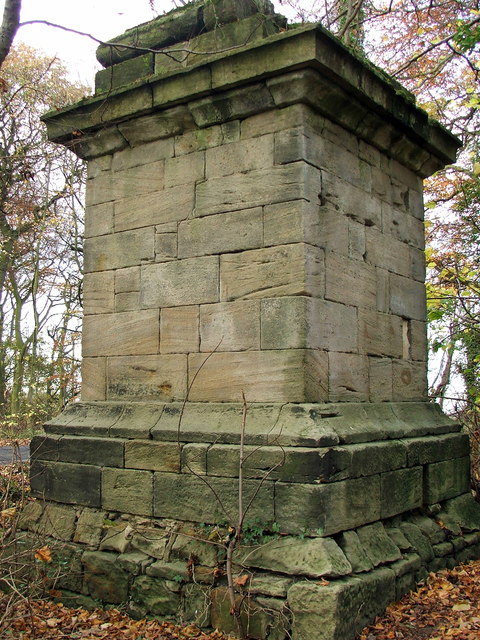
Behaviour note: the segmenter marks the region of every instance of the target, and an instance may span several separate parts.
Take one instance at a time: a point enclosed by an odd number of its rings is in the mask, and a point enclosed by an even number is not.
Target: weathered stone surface
[[[159,337],[159,310],[149,309],[123,313],[105,314],[84,317],[83,326],[82,347],[84,356],[115,356],[149,354],[158,353]]]
[[[152,515],[153,483],[153,474],[147,471],[111,469],[104,468],[102,474],[102,508],[109,510],[113,510],[128,513],[144,515]]]
[[[114,206],[113,202],[108,202],[103,204],[87,206],[85,210],[85,238],[89,238],[95,236],[101,236],[112,233],[114,228]]]
[[[100,511],[86,508],[81,511],[78,517],[73,538],[73,541],[76,542],[93,546],[99,546],[102,535],[104,523],[107,513]]]
[[[114,271],[104,271],[106,272],[88,273],[84,275],[83,292],[85,297],[84,314],[110,313],[114,311],[115,304],[114,295]]]
[[[193,121],[190,112],[185,106],[178,106],[141,117],[128,120],[119,124],[118,129],[132,147],[138,146],[142,144],[179,134],[193,127]]]
[[[198,184],[196,190],[196,201],[195,216],[201,216],[256,207],[279,202],[285,202],[298,199],[317,200],[321,189],[320,171],[302,162],[281,166],[276,166],[270,169],[256,170],[243,174],[214,178]]]
[[[293,582],[291,578],[277,576],[265,574],[254,574],[251,578],[248,587],[249,593],[253,594],[260,594],[277,597],[285,597],[289,588]]]
[[[458,523],[462,529],[471,530],[480,529],[480,506],[474,499],[472,495],[469,492],[449,500],[445,504],[445,510],[447,514],[453,521]]]
[[[260,301],[250,300],[246,301],[238,300],[237,301],[207,305],[201,305],[200,310],[200,351],[229,351],[260,350]]]
[[[267,135],[231,143],[227,145],[221,145],[210,149],[205,153],[206,163],[206,178],[224,176],[256,170],[261,170],[273,166],[273,149],[274,139],[272,133]]]
[[[105,550],[114,551],[123,554],[129,547],[133,531],[133,527],[127,522],[121,522],[105,528],[105,534],[101,541],[99,549],[102,551],[107,551]]]
[[[349,476],[352,477],[372,475],[400,468],[405,467],[407,459],[406,450],[403,445],[403,441],[389,441],[385,442],[375,442],[345,447],[345,451],[351,456],[351,462],[349,466]]]
[[[183,619],[190,621],[200,628],[211,627],[210,618],[210,588],[195,584],[187,584],[184,589],[183,610]]]
[[[111,65],[108,69],[98,71],[95,76],[95,87],[96,93],[110,91],[119,87],[127,85],[139,79],[153,74],[154,68],[154,53],[148,53],[130,60]]]
[[[49,462],[37,460],[31,460],[30,481],[32,493],[35,497],[66,503],[86,505],[92,507],[100,507],[101,495],[100,481],[101,477],[101,468],[91,465],[70,464],[59,462]]]
[[[275,493],[275,517],[282,531],[297,534],[314,533],[326,536],[362,525],[380,519],[380,481],[378,475],[366,478],[347,480],[326,485],[318,485],[277,483]]]
[[[199,529],[195,529],[185,526],[177,535],[170,551],[170,560],[182,560],[185,564],[192,558],[196,558],[197,564],[212,568],[218,565],[218,557],[219,547],[207,540],[202,540],[202,533]]]
[[[81,396],[82,401],[102,401],[106,400],[106,357],[96,357],[92,358],[84,357],[83,356],[81,366],[82,377]]]
[[[169,580],[182,581],[189,581],[189,572],[188,568],[184,562],[166,562],[158,560],[151,564],[146,570],[147,575],[154,577],[161,577]]]
[[[430,504],[442,501],[460,495],[469,491],[470,485],[470,456],[425,465],[425,501]]]
[[[461,458],[467,456],[469,452],[469,442],[468,435],[464,433],[453,433],[451,434],[439,435],[434,438],[424,438],[404,439],[403,442],[407,449],[408,461],[409,466],[438,462],[454,458]]]
[[[402,532],[422,559],[424,563],[431,561],[434,556],[432,545],[428,539],[415,524],[407,522],[403,522],[398,526]]]
[[[322,250],[300,243],[296,244],[221,255],[220,260],[220,292],[221,300],[232,300],[240,298],[262,298],[283,296],[302,295],[322,296],[324,288],[324,260]]]
[[[427,370],[424,362],[407,362],[403,360],[392,360],[392,398],[396,401],[413,401],[425,399],[427,396]]]
[[[214,352],[207,360],[205,354],[189,354],[189,382],[195,377],[195,383],[190,390],[189,397],[191,401],[231,402],[238,401],[244,391],[248,402],[316,402],[326,400],[328,396],[326,383],[327,371],[327,355],[323,352],[311,350],[293,349],[289,350],[230,352]]]
[[[364,402],[368,400],[369,390],[368,384],[369,380],[368,375],[368,361],[366,356],[347,353],[328,352],[328,373],[329,377],[328,381],[329,399],[334,402]]]
[[[182,353],[195,352],[199,351],[199,307],[196,305],[188,306],[165,308],[161,309],[160,320],[160,353]]]
[[[159,402],[177,400],[185,397],[187,390],[187,356],[183,354],[166,354],[160,355],[112,357],[108,359],[107,368],[107,399],[112,400],[135,401],[154,401]]]
[[[159,517],[184,519],[187,513],[190,520],[198,522],[215,523],[227,517],[230,522],[235,522],[238,517],[238,481],[230,478],[213,478],[208,482],[217,495],[199,478],[185,474],[155,473],[154,504],[154,516]],[[244,499],[247,505],[251,497],[258,489],[248,514],[249,519],[253,520],[257,517],[261,522],[270,523],[274,521],[273,489],[273,483],[265,483],[259,488],[259,481],[247,480],[244,484]]]
[[[242,250],[254,249],[263,246],[263,227],[262,210],[259,206],[245,211],[237,211],[229,213],[225,213],[186,220],[179,223],[178,230],[178,250],[179,258],[225,253]]]
[[[356,308],[319,299],[301,296],[285,296],[277,298],[264,298],[261,302],[261,344],[263,349],[308,348],[336,351],[356,352],[358,348],[358,336]]]
[[[44,509],[36,530],[43,536],[50,536],[57,539],[67,541],[71,540],[75,529],[76,512],[73,508],[62,505],[47,503]]]
[[[424,320],[426,312],[425,291],[424,283],[415,282],[402,276],[392,274],[390,278],[390,311],[396,315],[417,320]]]
[[[18,524],[19,529],[24,529],[32,531],[35,531],[38,522],[43,512],[44,506],[39,502],[27,502],[22,509],[19,515]]]
[[[369,355],[382,356],[402,357],[403,351],[403,323],[402,318],[392,315],[379,313],[375,311],[363,311],[359,313],[359,325],[360,351]]]
[[[264,206],[264,246],[271,246],[301,242],[305,242],[328,249],[328,240],[332,234],[331,228],[328,224],[327,217],[317,203],[304,200],[295,200],[287,202],[273,204]],[[335,214],[335,221],[344,219]]]
[[[214,256],[192,258],[171,262],[149,265],[142,268],[142,280],[140,294],[140,303],[142,308],[161,307],[168,307],[185,305],[213,303],[219,301],[219,267],[218,258]]]
[[[399,549],[387,534],[382,523],[378,522],[373,524],[358,528],[357,533],[359,540],[363,547],[369,559],[374,567],[401,559],[402,555]]]
[[[133,575],[137,575],[146,571],[153,561],[154,560],[147,555],[140,552],[131,551],[129,552],[120,554],[117,558],[117,563],[119,567]]]
[[[94,598],[110,603],[119,604],[127,600],[128,594],[128,578],[126,573],[116,565],[116,555],[111,553],[94,551],[95,552],[85,552],[82,557],[82,562],[84,566],[85,576],[85,584],[89,594]]]
[[[110,437],[127,438],[149,438],[150,431],[158,421],[162,413],[163,407],[162,403],[158,402],[154,404],[140,403],[132,404],[118,403],[122,410],[116,422],[110,426],[109,433]]]
[[[148,227],[125,232],[87,238],[85,242],[85,256],[84,269],[86,273],[135,266],[145,261],[152,261],[154,257],[154,229]]]
[[[59,437],[57,436],[37,435],[32,438],[30,442],[30,456],[36,459],[56,461],[58,460],[58,447]]]
[[[408,469],[401,469],[381,474],[380,478],[381,486],[381,517],[385,518],[420,507],[423,502],[423,471],[421,467],[415,467]]]
[[[409,522],[415,524],[429,539],[433,545],[442,543],[445,539],[446,534],[444,529],[435,521],[428,517],[418,514],[413,514],[408,517]]]
[[[293,614],[292,631],[292,637],[296,640],[310,640],[314,638],[321,640],[352,640],[360,629],[360,624],[356,622],[358,613],[364,604],[365,598],[365,592],[362,582],[357,578],[344,578],[330,582],[328,585],[320,585],[309,582],[297,582],[288,590],[288,598],[289,606]]]
[[[118,467],[124,467],[124,444],[122,440],[111,438],[107,439],[103,438],[91,438],[65,435],[58,442],[58,459],[63,462],[78,463],[101,466]]]
[[[240,553],[246,555],[242,560],[242,565],[293,575],[304,575],[312,578],[325,577],[337,577],[350,574],[353,569],[341,549],[332,538],[307,538],[301,539],[293,537],[281,537],[251,550],[241,548]]]
[[[130,440],[125,443],[125,467],[130,468],[157,471],[180,472],[181,445],[174,443],[170,443],[154,442],[142,440]]]
[[[338,539],[338,543],[352,567],[353,573],[358,573],[372,570],[374,566],[359,538],[359,537],[355,531],[343,531]]]
[[[199,475],[206,475],[207,470],[206,465],[206,460],[207,452],[210,447],[210,444],[188,443],[182,447],[181,458],[181,469],[183,473],[190,472]]]
[[[162,560],[165,556],[168,540],[168,534],[165,530],[149,527],[144,527],[138,526],[133,534],[131,542],[132,547],[149,556]]]
[[[332,252],[327,252],[326,257],[326,274],[325,295],[326,299],[357,307],[363,309],[372,309],[376,308],[376,273],[374,267],[358,260],[347,260],[343,257]]]

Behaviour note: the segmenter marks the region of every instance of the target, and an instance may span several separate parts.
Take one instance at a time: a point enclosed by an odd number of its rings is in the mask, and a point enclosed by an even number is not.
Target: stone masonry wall
[[[249,401],[367,401],[416,400],[425,396],[426,365],[422,182],[419,176],[301,103],[201,128],[181,108],[118,126],[130,147],[89,161],[86,214],[83,400],[179,400],[188,395],[192,401],[238,401],[243,389]],[[249,88],[259,111],[274,101],[263,83]]]

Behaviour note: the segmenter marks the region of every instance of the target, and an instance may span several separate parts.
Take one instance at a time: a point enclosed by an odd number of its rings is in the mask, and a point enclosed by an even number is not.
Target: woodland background
[[[90,93],[90,88],[73,84],[61,62],[16,42],[21,39],[21,0],[6,0],[0,35],[0,431],[13,436],[27,435],[79,393],[79,369],[82,303],[82,205],[85,176],[83,163],[69,152],[48,142],[39,116],[47,110],[69,104]],[[358,55],[383,68],[415,95],[419,105],[462,139],[463,147],[456,164],[434,175],[426,184],[426,242],[429,336],[431,359],[430,395],[448,411],[457,414],[469,428],[475,446],[480,431],[480,109],[480,0],[277,0],[275,9],[288,12],[292,22],[317,21],[335,34]],[[183,1],[171,3],[143,0],[160,13]]]

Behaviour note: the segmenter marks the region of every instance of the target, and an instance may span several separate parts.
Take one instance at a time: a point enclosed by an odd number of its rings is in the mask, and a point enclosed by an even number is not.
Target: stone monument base
[[[68,566],[68,572],[57,579],[62,601],[85,605],[127,603],[131,614],[167,617],[236,632],[227,591],[225,543],[238,520],[239,484],[248,507],[241,542],[235,553],[233,573],[249,636],[265,639],[348,640],[429,573],[480,556],[480,508],[469,491],[468,439],[459,425],[442,414],[437,405],[425,403],[255,404],[247,408],[244,436],[243,482],[239,481],[242,404],[182,403],[159,404],[98,402],[74,404],[45,427],[46,434],[32,440],[32,491],[38,500],[27,506],[20,521],[26,537],[40,533],[53,539],[58,567]]]

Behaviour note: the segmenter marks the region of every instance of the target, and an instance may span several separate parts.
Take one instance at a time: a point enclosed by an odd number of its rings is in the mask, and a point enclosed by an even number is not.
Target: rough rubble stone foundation
[[[82,400],[45,426],[46,435],[32,441],[32,490],[39,499],[22,513],[25,536],[44,534],[55,540],[57,565],[70,567],[58,580],[64,602],[127,604],[132,614],[166,616],[235,631],[226,592],[225,559],[221,543],[238,517],[239,451],[243,391],[248,403],[245,437],[244,495],[248,510],[243,539],[234,560],[249,635],[266,640],[349,640],[376,615],[430,572],[480,555],[480,508],[469,493],[469,448],[461,428],[426,400],[426,355],[422,179],[454,160],[459,142],[416,107],[412,96],[377,69],[360,61],[316,24],[289,29],[267,1],[201,0],[127,32],[97,52],[105,68],[97,74],[95,96],[45,117],[50,137],[88,160]]]

